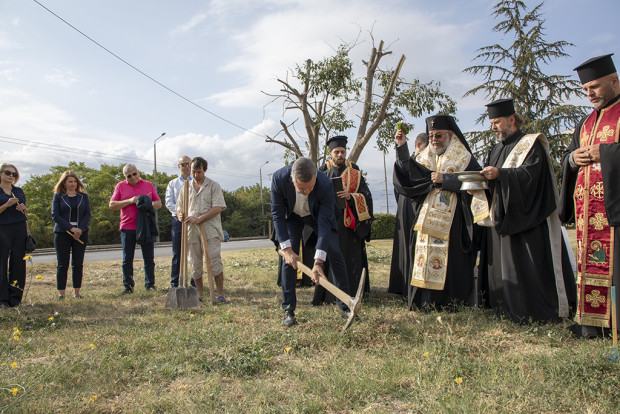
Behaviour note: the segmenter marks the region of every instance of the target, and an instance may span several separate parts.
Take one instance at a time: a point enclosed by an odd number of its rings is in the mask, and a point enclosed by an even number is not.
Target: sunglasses
[[[12,172],[8,170],[4,170],[4,174],[7,176],[14,176],[12,177],[16,178],[18,177],[18,173],[16,172]]]
[[[132,177],[133,176],[137,176],[139,174],[137,171],[131,174],[129,174],[126,176],[128,179]]]
[[[186,167],[190,165],[190,163],[188,162],[183,162],[178,164],[180,165],[178,166],[185,167]]]

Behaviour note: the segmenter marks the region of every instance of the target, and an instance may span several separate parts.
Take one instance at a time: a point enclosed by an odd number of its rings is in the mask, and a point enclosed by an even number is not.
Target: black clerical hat
[[[582,84],[584,84],[594,80],[616,72],[615,66],[611,57],[613,53],[605,55],[592,58],[583,63],[575,68]]]
[[[434,115],[426,118],[427,131],[436,130],[452,130],[453,125],[456,125],[454,120],[451,116],[445,115]]]
[[[428,136],[429,131],[436,130],[449,130],[453,132],[459,139],[464,145],[469,152],[472,152],[463,134],[460,129],[456,123],[455,119],[451,116],[445,115],[434,115],[426,118],[426,132]]]
[[[330,151],[332,151],[334,148],[341,147],[346,149],[347,142],[348,140],[346,136],[335,136],[330,138],[327,142]]]
[[[489,119],[492,119],[501,117],[505,117],[510,115],[515,114],[514,104],[512,99],[498,99],[486,105]]]

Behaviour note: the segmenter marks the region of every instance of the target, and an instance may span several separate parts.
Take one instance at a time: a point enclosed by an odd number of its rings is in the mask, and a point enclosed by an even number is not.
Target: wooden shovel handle
[[[321,277],[319,281],[320,286],[322,286],[348,306],[352,300],[351,296],[347,294],[343,291],[334,285],[325,277]],[[302,270],[302,272],[312,278],[314,275],[311,269],[305,265],[301,261],[297,261],[297,267]],[[278,253],[284,258],[285,256],[283,251],[279,249]]]

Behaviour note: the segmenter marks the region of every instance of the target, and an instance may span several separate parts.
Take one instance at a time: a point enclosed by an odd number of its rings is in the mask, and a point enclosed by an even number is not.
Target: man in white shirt
[[[179,158],[178,167],[180,171],[180,176],[174,179],[169,182],[165,193],[165,206],[170,212],[172,216],[171,228],[172,246],[173,255],[171,265],[171,279],[170,283],[171,287],[178,287],[180,264],[180,254],[182,226],[177,216],[176,206],[179,194],[186,180],[191,182],[192,178],[191,173],[191,158],[185,155]]]

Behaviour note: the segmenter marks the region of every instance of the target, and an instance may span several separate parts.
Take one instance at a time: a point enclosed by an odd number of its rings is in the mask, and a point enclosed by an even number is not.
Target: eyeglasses
[[[178,164],[180,165],[178,166],[182,167],[186,167],[190,165],[190,163],[188,162],[183,162]]]
[[[445,138],[449,134],[441,133],[438,133],[434,134],[429,134],[428,136],[429,140],[441,140]]]
[[[126,176],[128,179],[132,177],[133,176],[137,176],[139,173],[136,171],[131,174],[129,174]]]
[[[16,178],[18,177],[18,173],[16,172],[12,172],[8,170],[4,170],[4,174],[7,176],[14,176],[12,177]]]

